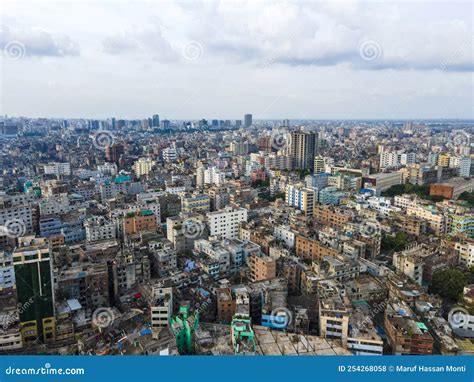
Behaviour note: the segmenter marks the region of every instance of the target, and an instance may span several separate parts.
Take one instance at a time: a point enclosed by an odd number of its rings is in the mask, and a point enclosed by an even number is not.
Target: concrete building
[[[299,169],[310,170],[312,171],[314,167],[314,159],[316,151],[316,134],[309,132],[292,132],[290,135],[289,154],[293,159],[295,168]]]
[[[287,185],[285,193],[285,198],[286,204],[302,211],[307,215],[312,216],[314,207],[316,197],[315,192],[313,189],[306,188],[300,185]]]
[[[384,317],[384,326],[387,336],[388,342],[394,355],[431,355],[433,352],[433,345],[434,341],[425,324],[416,320],[410,308],[404,304],[390,303],[385,310]]]
[[[337,339],[341,341],[344,347],[347,346],[350,311],[350,305],[348,299],[344,296],[343,291],[338,289],[332,282],[321,282],[318,286],[318,310],[319,328],[320,336],[326,339]]]
[[[212,212],[208,213],[207,215],[210,233],[211,236],[219,236],[223,238],[231,239],[238,238],[239,232],[239,225],[243,222],[247,222],[247,210],[243,208],[238,208],[226,207],[225,209]]]
[[[112,239],[117,237],[117,228],[116,224],[112,221],[107,220],[101,216],[99,216],[90,218],[84,222],[86,233],[86,240],[89,242]]]
[[[247,258],[247,260],[250,270],[250,278],[252,282],[264,280],[276,277],[276,260],[268,256],[256,256],[254,255]]]
[[[421,286],[423,279],[423,269],[424,263],[423,258],[429,256],[431,252],[427,248],[423,246],[416,245],[400,252],[395,252],[393,255],[393,264],[397,271],[398,272],[410,278],[415,282]]]
[[[157,329],[167,327],[173,314],[173,287],[164,287],[160,282],[140,286],[139,289],[148,303],[150,313],[151,325],[152,329]]]
[[[133,165],[133,170],[135,174],[136,177],[139,178],[142,176],[148,175],[156,164],[156,162],[150,158],[139,158]]]
[[[68,176],[71,174],[71,170],[70,163],[61,163],[55,162],[53,163],[45,164],[44,167],[44,173],[47,175],[64,176]]]
[[[16,285],[19,308],[19,313],[22,340],[24,344],[51,343],[55,341],[56,333],[54,296],[53,289],[52,266],[52,257],[48,243],[43,239],[36,239],[32,236],[28,237],[23,237],[19,239],[19,245],[13,253],[13,262],[15,273]]]

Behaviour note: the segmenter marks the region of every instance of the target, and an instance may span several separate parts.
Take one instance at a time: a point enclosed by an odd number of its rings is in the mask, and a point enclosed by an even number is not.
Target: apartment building
[[[325,246],[318,240],[308,238],[298,235],[296,238],[296,255],[304,259],[310,259],[321,260],[325,256],[337,256],[339,253],[339,251]]]
[[[238,208],[226,207],[225,209],[208,213],[207,215],[210,233],[211,236],[219,236],[223,238],[231,239],[238,238],[239,234],[239,225],[243,222],[247,222],[247,210],[243,208]]]
[[[307,215],[311,216],[313,214],[314,206],[316,198],[316,194],[314,190],[309,188],[304,187],[301,185],[287,185],[285,192],[285,198],[286,204],[297,209],[303,211]]]
[[[117,237],[117,227],[115,222],[108,220],[101,216],[97,216],[90,218],[84,222],[86,233],[86,240],[89,242],[112,239]]]
[[[409,307],[405,304],[392,303],[386,307],[384,315],[384,326],[387,336],[388,342],[391,348],[392,354],[397,355],[431,355],[433,352],[433,345],[434,341],[427,328],[423,322],[417,321]]]
[[[264,256],[252,255],[246,259],[250,269],[250,278],[252,282],[264,280],[276,277],[276,260],[268,256]]]

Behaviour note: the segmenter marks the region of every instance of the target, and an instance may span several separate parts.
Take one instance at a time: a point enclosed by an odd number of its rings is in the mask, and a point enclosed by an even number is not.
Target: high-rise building
[[[160,120],[159,115],[153,115],[152,120],[152,126],[155,127],[159,127],[160,125]]]
[[[113,162],[117,164],[119,162],[120,158],[124,153],[124,146],[120,144],[112,144],[111,146],[107,146],[106,149],[106,160],[109,162]]]
[[[315,146],[316,135],[311,132],[292,132],[291,135],[289,150],[291,152],[289,153],[294,159],[294,164],[297,169],[311,170],[314,168]]]
[[[170,129],[170,121],[168,120],[164,120],[162,121],[163,129],[166,129],[164,130],[169,129]]]
[[[13,252],[13,260],[18,300],[20,321],[22,338],[24,343],[47,343],[55,340],[55,334],[56,326],[55,322],[54,301],[52,278],[52,258],[49,247],[45,239],[36,239],[32,236],[30,237],[24,237],[19,239],[19,247]]]
[[[245,114],[244,119],[245,127],[248,127],[252,125],[252,114]]]

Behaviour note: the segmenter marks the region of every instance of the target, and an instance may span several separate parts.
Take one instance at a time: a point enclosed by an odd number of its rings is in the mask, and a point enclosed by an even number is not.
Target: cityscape
[[[153,356],[303,356],[474,355],[474,145],[472,20],[464,3],[451,9],[440,3],[425,11],[409,4],[395,6],[360,3],[336,5],[316,2],[196,2],[193,6],[167,1],[124,5],[44,3],[44,9],[27,2],[7,2],[1,24],[2,69],[0,131],[0,355]]]
[[[73,120],[6,118],[2,123],[1,258],[2,354],[47,354],[238,355],[461,354],[473,354],[474,232],[471,121],[260,121],[247,114],[240,120],[161,121],[158,114],[139,120]]]

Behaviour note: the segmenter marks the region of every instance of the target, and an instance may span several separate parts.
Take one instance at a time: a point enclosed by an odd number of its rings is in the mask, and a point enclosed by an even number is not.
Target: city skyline
[[[162,119],[198,119],[208,115],[220,119],[243,119],[243,113],[252,113],[256,119],[379,120],[410,119],[474,119],[472,107],[472,5],[468,2],[450,3],[436,2],[376,4],[371,2],[344,2],[335,4],[320,2],[207,2],[188,4],[177,2],[124,2],[119,5],[102,2],[43,2],[39,5],[27,0],[19,2],[6,1],[1,13],[0,45],[2,49],[2,98],[0,114],[35,117],[104,119],[109,118],[139,119],[159,112]]]

